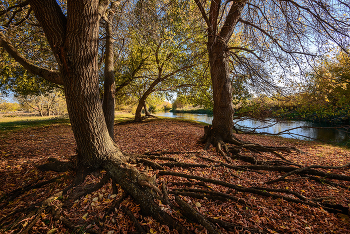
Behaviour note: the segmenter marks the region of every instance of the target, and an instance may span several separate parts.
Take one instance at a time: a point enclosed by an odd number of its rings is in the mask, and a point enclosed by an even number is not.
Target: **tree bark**
[[[104,85],[103,108],[105,120],[107,125],[108,131],[112,139],[114,139],[114,129],[115,107],[115,93],[116,91],[115,87],[114,68],[114,59],[113,44],[112,31],[112,27],[111,23],[106,21],[106,39],[105,68],[104,72],[105,78]]]
[[[36,0],[31,0],[30,3],[35,13],[36,17],[42,26],[53,52],[59,63],[60,73],[64,83],[64,88],[69,116],[77,146],[78,158],[78,165],[82,167],[94,169],[100,168],[106,160],[111,159],[119,161],[124,158],[120,151],[109,134],[103,112],[99,91],[98,64],[99,16],[99,0],[88,0],[76,1],[72,0],[67,2],[67,19],[63,14],[59,6],[55,0],[42,1]]]
[[[63,77],[65,84],[65,89],[68,111],[77,145],[78,153],[78,162],[89,167],[95,168],[99,168],[105,160],[112,156],[122,157],[121,153],[114,143],[108,131],[100,100],[98,74],[98,38],[99,31],[98,8],[98,0],[68,1],[68,8],[66,41],[70,43],[66,46],[66,53],[67,69],[62,69]]]
[[[139,102],[135,113],[135,117],[134,121],[136,122],[140,122],[142,121],[142,117],[141,113],[143,106],[144,108],[146,98],[147,98],[149,94],[146,95],[146,93],[150,93],[151,92],[146,92],[149,90],[147,90],[144,95],[139,99]]]
[[[213,119],[212,124],[213,132],[216,136],[220,136],[224,141],[228,141],[232,138],[233,134],[233,126],[234,128],[233,120],[234,110],[232,100],[232,86],[230,77],[228,60],[227,56],[225,52],[226,47],[226,43],[218,40],[218,41],[212,43],[208,42],[209,61],[210,65],[210,69],[213,91],[214,108],[213,109]]]
[[[196,0],[196,3],[200,11],[208,26],[208,41],[207,46],[209,57],[210,70],[212,82],[214,105],[213,110],[212,133],[214,138],[219,141],[231,142],[233,138],[233,131],[234,127],[233,120],[234,110],[232,102],[232,78],[230,74],[228,56],[228,44],[245,5],[249,0],[236,0],[232,1],[231,5],[226,17],[225,21],[220,30],[219,29],[219,24],[220,20],[218,19],[222,6],[227,7],[221,0],[216,1],[212,0],[210,5],[209,18],[208,18],[200,1]]]

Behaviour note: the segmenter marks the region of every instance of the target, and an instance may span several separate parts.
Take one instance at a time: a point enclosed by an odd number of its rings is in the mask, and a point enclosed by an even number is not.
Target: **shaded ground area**
[[[193,208],[192,214],[200,214],[215,225],[216,229],[224,233],[350,233],[348,210],[350,203],[350,181],[328,178],[318,175],[310,175],[304,167],[313,165],[332,166],[342,166],[350,161],[350,151],[339,147],[275,137],[248,135],[236,135],[239,139],[270,146],[286,146],[295,147],[302,152],[282,153],[282,158],[269,152],[255,153],[242,148],[229,164],[214,148],[203,150],[204,145],[197,142],[203,134],[203,125],[173,120],[152,120],[141,123],[124,123],[115,126],[116,140],[124,153],[132,155],[137,159],[135,165],[142,171],[155,178],[160,190],[165,185],[169,194],[170,205],[157,201],[161,207],[194,233],[206,233],[209,228],[204,228],[205,224],[200,225],[196,219],[185,213],[180,213],[178,208],[182,203],[175,200],[175,194]],[[74,173],[41,172],[34,167],[46,162],[49,157],[68,161],[75,153],[75,144],[70,126],[60,125],[19,131],[0,135],[0,182],[1,186],[0,201],[0,233],[82,233],[86,231],[90,233],[139,233],[141,229],[148,233],[175,233],[168,227],[142,215],[138,206],[129,196],[124,197],[119,187],[113,189],[109,182],[100,189],[75,200],[71,206],[63,206],[64,217],[71,225],[64,221],[55,219],[50,211],[46,210],[39,212],[34,208],[42,201],[61,190],[71,183]],[[301,173],[291,173],[287,178],[281,178],[288,171],[272,171],[265,168],[274,165],[287,167],[300,166],[294,168]],[[324,173],[350,176],[349,168],[334,169],[330,168],[316,168]],[[84,182],[85,187],[98,182],[104,173],[90,176]],[[62,202],[66,197],[60,197],[54,202]],[[250,163],[252,157],[255,161]]]

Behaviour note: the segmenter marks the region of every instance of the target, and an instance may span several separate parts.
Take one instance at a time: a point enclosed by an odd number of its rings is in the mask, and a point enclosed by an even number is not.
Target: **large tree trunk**
[[[98,37],[99,31],[98,8],[98,0],[90,1],[86,5],[85,1],[68,1],[68,8],[66,40],[70,44],[66,45],[66,55],[61,55],[67,64],[63,66],[62,72],[65,85],[65,91],[68,111],[77,146],[79,163],[88,167],[97,168],[101,166],[104,161],[113,156],[123,156],[115,145],[108,131],[100,100],[98,76]]]
[[[82,167],[95,169],[100,168],[105,161],[111,158],[122,158],[123,156],[119,149],[115,145],[109,134],[106,124],[100,100],[98,76],[98,65],[97,60],[98,56],[99,12],[99,0],[67,1],[67,17],[64,16],[59,6],[55,0],[46,0],[43,8],[43,1],[35,0],[31,0],[31,5],[39,22],[42,25],[53,52],[60,65],[60,73],[63,80],[68,112],[77,146],[78,156],[78,165]]]
[[[213,90],[213,98],[214,102],[213,115],[212,127],[214,135],[219,136],[222,140],[227,141],[231,141],[233,134],[233,126],[234,128],[233,120],[234,110],[232,102],[232,87],[229,70],[229,66],[227,56],[225,52],[226,44],[218,40],[213,43],[208,43],[209,58],[211,75]]]
[[[112,30],[112,26],[110,22],[106,22],[106,45],[105,72],[104,91],[103,104],[103,108],[105,119],[107,125],[108,131],[112,139],[114,139],[114,129],[115,107],[115,89],[114,66],[114,58],[113,47]]]

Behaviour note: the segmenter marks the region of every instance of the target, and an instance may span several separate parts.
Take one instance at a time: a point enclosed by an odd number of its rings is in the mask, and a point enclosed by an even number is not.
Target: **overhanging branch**
[[[3,33],[0,32],[0,47],[2,47],[19,63],[27,70],[31,73],[35,75],[37,75],[51,82],[56,84],[63,85],[63,81],[61,77],[59,72],[40,67],[34,64],[34,63],[27,59],[17,51],[6,38]]]

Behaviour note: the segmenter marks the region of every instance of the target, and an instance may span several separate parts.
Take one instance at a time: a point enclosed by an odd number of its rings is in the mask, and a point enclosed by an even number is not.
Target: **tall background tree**
[[[346,16],[350,6],[345,2],[339,0],[327,1],[308,1],[279,0],[275,1],[245,0],[223,1],[219,0],[207,1],[195,0],[203,19],[207,26],[207,47],[209,59],[214,104],[213,111],[214,116],[212,127],[206,131],[206,141],[215,145],[220,149],[224,142],[242,145],[243,143],[236,140],[233,134],[233,118],[234,110],[232,104],[232,93],[236,92],[232,88],[232,81],[243,75],[249,79],[250,86],[256,90],[265,90],[269,88],[279,89],[278,85],[273,79],[278,74],[282,74],[285,79],[284,83],[288,81],[289,74],[296,69],[302,73],[305,68],[304,64],[312,65],[312,58],[319,53],[323,53],[331,41],[345,50],[348,36],[349,20]],[[240,46],[230,44],[233,37],[239,37]],[[233,68],[229,67],[230,62],[234,63]]]

